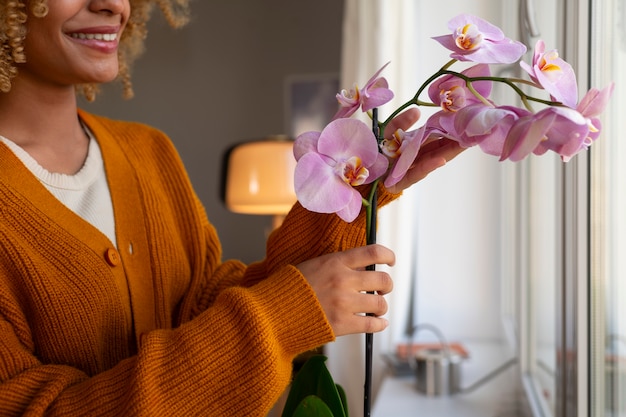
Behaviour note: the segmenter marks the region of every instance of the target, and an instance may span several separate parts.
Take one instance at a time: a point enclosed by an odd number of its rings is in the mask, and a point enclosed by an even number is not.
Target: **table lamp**
[[[294,189],[293,179],[296,162],[293,153],[293,142],[285,135],[274,135],[257,140],[241,143],[230,148],[227,152],[225,158],[225,173],[224,196],[225,203],[228,209],[237,213],[268,215],[273,215],[273,228],[278,227],[289,210],[297,200]]]

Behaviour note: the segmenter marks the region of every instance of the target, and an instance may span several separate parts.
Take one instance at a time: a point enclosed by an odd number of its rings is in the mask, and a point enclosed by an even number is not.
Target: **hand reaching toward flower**
[[[372,263],[392,266],[395,262],[395,254],[389,249],[380,245],[368,245],[347,250],[343,252],[330,253],[301,263],[297,267],[305,277],[315,292],[331,326],[336,336],[358,333],[373,333],[383,331],[388,325],[387,320],[379,317],[387,312],[387,304],[383,296],[391,291],[393,286],[392,279],[387,273],[380,271],[369,271],[364,268]],[[366,316],[362,313],[371,313],[373,316]],[[370,294],[364,292],[377,292]]]
[[[441,167],[461,153],[465,148],[461,147],[457,141],[445,138],[427,140],[421,144],[417,156],[412,162],[409,169],[400,181],[386,188],[393,193],[398,193],[425,178],[428,174]],[[420,110],[416,108],[410,108],[397,116],[386,126],[384,137],[391,137],[398,129],[407,130],[420,118]]]

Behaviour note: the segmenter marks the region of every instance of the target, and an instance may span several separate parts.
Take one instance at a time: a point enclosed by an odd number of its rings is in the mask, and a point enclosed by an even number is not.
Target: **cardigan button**
[[[105,255],[105,259],[110,266],[118,266],[121,260],[118,252],[114,248],[110,248],[106,250]]]

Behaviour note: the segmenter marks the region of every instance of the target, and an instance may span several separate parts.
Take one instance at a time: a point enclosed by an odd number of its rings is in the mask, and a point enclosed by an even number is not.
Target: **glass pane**
[[[529,341],[532,345],[530,349],[530,371],[537,390],[537,397],[546,412],[550,415],[555,415],[556,376],[556,355],[557,345],[556,340],[557,318],[556,314],[557,290],[557,281],[559,274],[556,261],[559,255],[559,245],[557,237],[558,211],[557,198],[560,185],[557,176],[557,169],[562,163],[558,157],[546,154],[529,160],[529,184],[528,197],[529,201],[530,235],[528,252],[529,264],[528,282],[530,295],[529,306],[530,336]]]
[[[522,364],[529,398],[541,415],[555,416],[556,385],[557,329],[557,302],[560,298],[557,293],[561,288],[557,284],[560,274],[558,261],[561,254],[559,228],[559,223],[562,216],[558,199],[561,194],[561,178],[559,173],[563,163],[555,154],[547,153],[538,157],[530,156],[519,169],[519,200],[521,215],[520,229],[517,234],[523,245],[520,252],[520,262],[518,275],[522,303],[520,320]],[[543,0],[541,4],[541,13],[534,14],[534,27],[539,31],[526,39],[529,49],[525,62],[531,62],[536,40],[543,39],[547,50],[555,49],[560,50],[558,29],[562,11],[558,8],[556,0]],[[541,106],[535,105],[537,111]]]
[[[592,342],[591,350],[594,367],[592,371],[592,404],[594,416],[619,417],[626,416],[626,212],[626,147],[623,138],[624,115],[626,110],[626,5],[621,0],[594,1],[592,44],[593,64],[591,68],[592,85],[604,88],[611,80],[615,82],[615,91],[602,120],[603,128],[602,137],[594,146],[592,156]]]

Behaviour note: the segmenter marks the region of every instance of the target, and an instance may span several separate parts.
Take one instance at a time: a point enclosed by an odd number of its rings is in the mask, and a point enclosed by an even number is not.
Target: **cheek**
[[[28,32],[24,45],[24,52],[26,59],[26,66],[35,68],[36,67],[45,68],[51,61],[58,60],[58,57],[55,57],[52,51],[53,49],[50,41],[46,41],[45,38],[38,36],[36,32]]]
[[[59,33],[59,28],[55,32],[54,27],[60,28],[60,25],[55,23],[51,16],[47,16],[43,18],[38,18],[33,16],[29,16],[26,25],[26,34],[24,44],[25,53],[28,55],[33,55],[43,53],[50,49]]]

